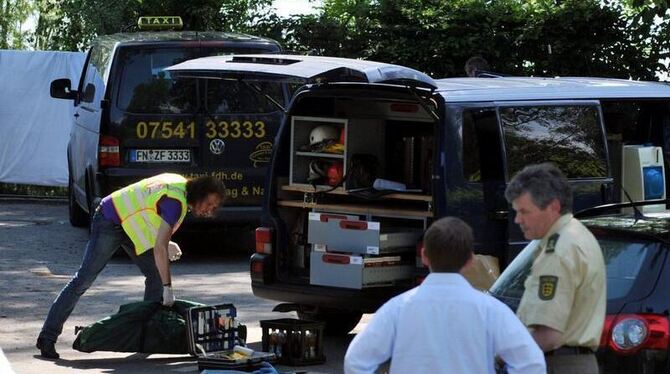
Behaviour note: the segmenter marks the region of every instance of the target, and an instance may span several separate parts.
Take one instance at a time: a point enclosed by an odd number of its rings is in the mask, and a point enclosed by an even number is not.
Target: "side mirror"
[[[71,90],[71,84],[70,79],[64,78],[62,79],[58,79],[51,82],[50,89],[50,96],[54,98],[73,100],[75,100],[77,96],[77,91]]]
[[[92,102],[95,96],[95,87],[93,84],[89,83],[85,86],[84,90],[82,100],[86,102]]]

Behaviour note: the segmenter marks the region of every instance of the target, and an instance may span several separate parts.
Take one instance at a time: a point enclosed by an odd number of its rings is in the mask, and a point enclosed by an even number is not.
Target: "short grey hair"
[[[534,204],[544,210],[555,198],[559,200],[561,207],[560,213],[564,214],[572,212],[573,197],[571,189],[567,179],[558,167],[551,163],[543,163],[541,164],[529,165],[515,175],[505,190],[505,196],[508,202],[510,203],[528,191]]]

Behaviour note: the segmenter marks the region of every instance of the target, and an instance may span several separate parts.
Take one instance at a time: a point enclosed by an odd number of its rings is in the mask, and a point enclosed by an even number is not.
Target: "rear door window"
[[[275,112],[279,109],[266,95],[280,104],[284,104],[283,92],[281,83],[271,82],[245,82],[237,80],[209,79],[206,81],[207,87],[207,110],[212,114],[220,114],[267,113]]]
[[[499,108],[500,118],[502,124],[507,157],[507,172],[510,177],[527,165],[545,162],[554,162],[570,179],[591,178],[606,178],[608,174],[604,137],[597,105],[557,105],[555,106],[512,106]]]
[[[144,47],[123,47],[119,52],[118,62],[121,70],[119,87],[116,98],[116,106],[121,110],[132,113],[155,114],[172,114],[193,113],[197,106],[197,95],[196,80],[190,79],[173,79],[170,74],[165,68],[187,60],[214,55],[224,55],[236,53],[257,53],[262,50],[254,48],[201,48],[180,46],[169,48]],[[229,86],[229,90],[220,93],[233,95],[240,94],[239,84],[233,81]],[[243,93],[234,106],[236,110],[247,109],[244,99],[250,96]],[[259,113],[255,109],[250,112]]]

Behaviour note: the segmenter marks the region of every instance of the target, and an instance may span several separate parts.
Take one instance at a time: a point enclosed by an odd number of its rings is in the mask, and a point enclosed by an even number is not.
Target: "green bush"
[[[67,188],[63,187],[45,186],[5,183],[0,183],[0,194],[5,195],[35,196],[40,197],[67,197]]]

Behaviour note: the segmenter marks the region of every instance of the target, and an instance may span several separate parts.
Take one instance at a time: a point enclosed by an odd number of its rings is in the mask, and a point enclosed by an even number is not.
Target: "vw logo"
[[[219,139],[213,139],[210,143],[209,148],[211,152],[212,153],[218,155],[222,154],[225,149],[225,144],[223,140]]]

